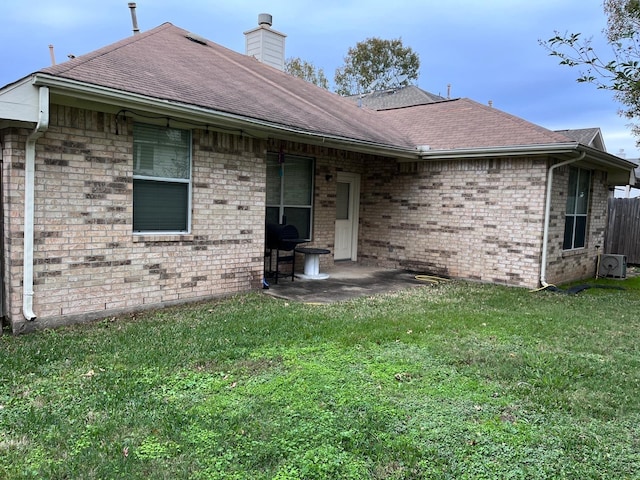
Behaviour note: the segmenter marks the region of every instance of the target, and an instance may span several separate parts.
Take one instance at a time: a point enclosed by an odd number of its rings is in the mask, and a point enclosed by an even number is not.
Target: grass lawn
[[[234,298],[17,337],[0,336],[0,478],[97,479],[541,479],[640,478],[640,276],[623,281],[599,280],[597,284],[621,286],[625,289],[590,289],[575,295],[457,282],[427,285],[396,293],[325,306],[289,303],[257,293]]]

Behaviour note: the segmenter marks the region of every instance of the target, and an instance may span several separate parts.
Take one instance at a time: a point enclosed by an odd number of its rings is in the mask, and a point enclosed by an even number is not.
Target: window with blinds
[[[133,232],[148,232],[187,233],[190,228],[191,168],[191,131],[143,124],[134,124],[133,134],[134,138],[133,165]]]
[[[266,222],[271,223],[295,225],[300,236],[310,241],[312,233],[314,158],[289,155],[281,155],[270,152],[267,156],[267,169]]]

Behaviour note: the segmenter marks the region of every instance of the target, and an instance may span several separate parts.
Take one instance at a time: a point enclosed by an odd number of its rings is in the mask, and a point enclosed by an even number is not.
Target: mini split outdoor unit
[[[603,277],[626,278],[627,263],[625,255],[609,254],[603,254],[600,260],[598,276]]]

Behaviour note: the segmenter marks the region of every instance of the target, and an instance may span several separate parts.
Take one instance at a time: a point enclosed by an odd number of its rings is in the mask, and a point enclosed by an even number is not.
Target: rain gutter
[[[553,180],[553,174],[556,169],[583,160],[587,153],[583,151],[576,157],[553,165],[549,168],[547,180],[547,186],[544,223],[543,237],[542,254],[540,276],[540,284],[544,287],[548,287],[549,285],[546,280],[547,255],[548,245],[549,229]]]
[[[423,160],[436,159],[453,159],[487,157],[497,157],[528,154],[531,155],[541,155],[539,154],[552,155],[565,154],[576,151],[580,145],[575,142],[566,142],[564,143],[536,144],[537,145],[516,145],[473,148],[447,149],[433,149],[428,145],[422,145],[417,147],[419,154]]]
[[[575,142],[554,143],[529,145],[520,145],[489,147],[453,149],[433,149],[428,145],[419,145],[417,150],[422,160],[465,159],[471,158],[531,155],[563,155],[574,154],[583,152],[588,155],[588,159],[595,162],[598,166],[613,169],[631,170],[635,167],[633,163],[603,151]]]
[[[35,185],[35,159],[36,155],[35,148],[37,140],[46,132],[49,126],[49,88],[45,86],[39,86],[39,101],[37,125],[27,138],[25,150],[24,209],[23,278],[23,315],[29,321],[33,321],[37,317],[33,310],[34,290],[33,292],[34,223]]]

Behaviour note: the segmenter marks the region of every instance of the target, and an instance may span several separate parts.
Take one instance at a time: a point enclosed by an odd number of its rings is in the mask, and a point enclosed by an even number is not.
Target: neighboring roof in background
[[[583,145],[589,146],[602,151],[606,151],[606,149],[600,128],[586,128],[582,129],[578,129],[556,130],[556,132],[560,133],[574,140]]]
[[[364,94],[354,95],[345,97],[360,106],[375,110],[405,107],[437,102],[446,100],[446,98],[426,91],[421,89],[416,86],[411,85],[406,87],[390,89],[381,91],[376,91]]]

